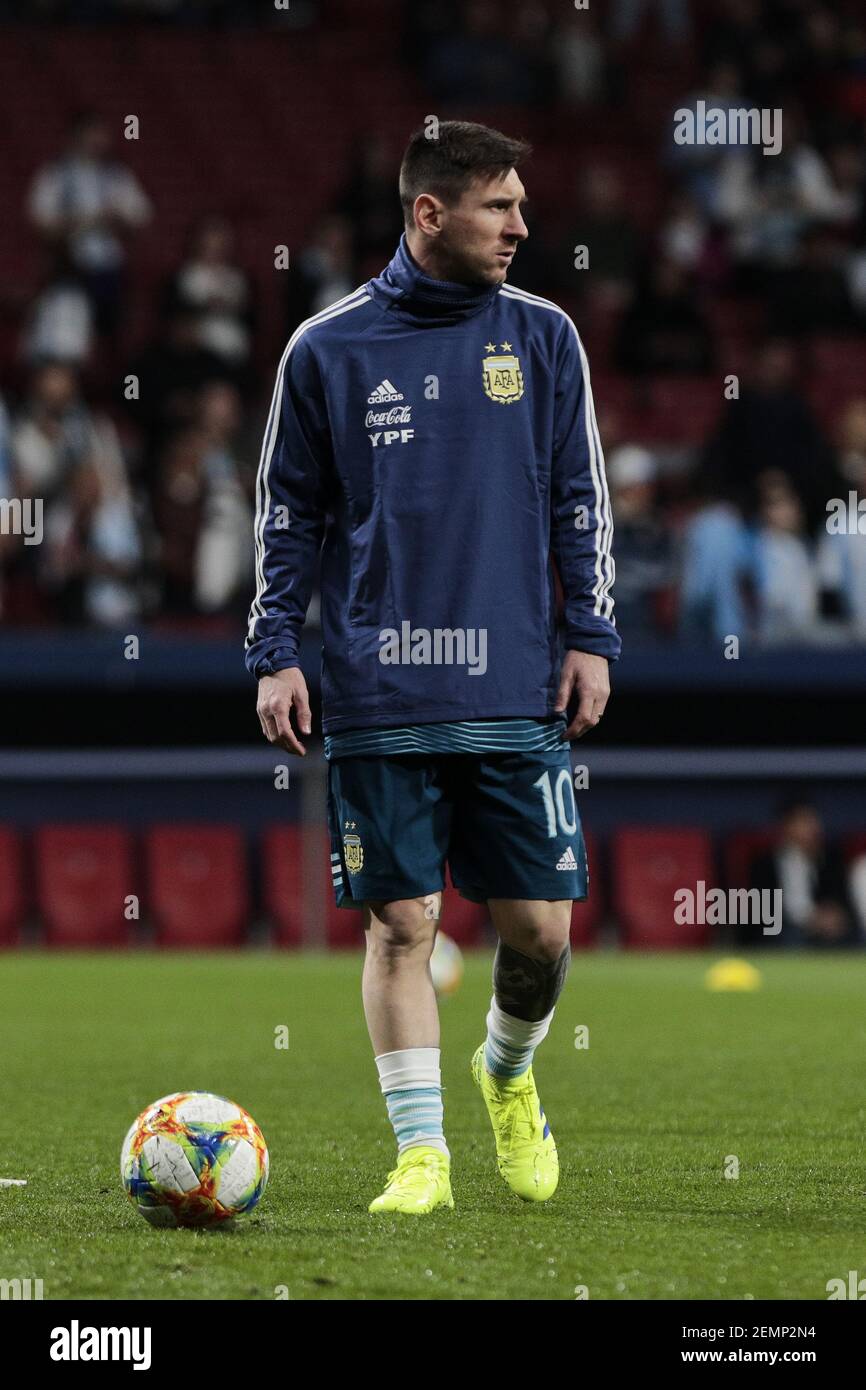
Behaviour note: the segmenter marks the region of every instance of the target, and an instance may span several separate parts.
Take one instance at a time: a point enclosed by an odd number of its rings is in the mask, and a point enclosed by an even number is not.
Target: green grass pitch
[[[491,955],[471,956],[460,992],[441,1005],[446,1124],[456,1208],[424,1218],[370,1217],[366,1205],[379,1190],[395,1156],[360,1006],[360,955],[54,956],[27,953],[0,958],[0,1176],[28,1178],[26,1189],[0,1189],[0,1278],[42,1278],[45,1298],[273,1299],[280,1285],[291,1299],[574,1299],[577,1285],[592,1299],[825,1299],[827,1280],[866,1268],[866,1157],[863,1146],[866,958],[762,958],[764,988],[755,994],[710,994],[702,987],[709,956],[577,955],[550,1034],[536,1056],[536,1077],[562,1160],[561,1186],[550,1204],[530,1208],[511,1195],[497,1174],[488,1119],[469,1075],[469,1059],[482,1034],[490,992]],[[271,1154],[271,1181],[259,1208],[232,1232],[158,1231],[146,1225],[123,1195],[117,1171],[125,1129],[146,1103],[185,1087],[214,1090],[247,1106],[264,1130]],[[575,1027],[589,1027],[589,1048],[575,1049]],[[289,1050],[273,1046],[278,1026],[289,1027]],[[729,1155],[739,1159],[738,1179],[723,1176]]]

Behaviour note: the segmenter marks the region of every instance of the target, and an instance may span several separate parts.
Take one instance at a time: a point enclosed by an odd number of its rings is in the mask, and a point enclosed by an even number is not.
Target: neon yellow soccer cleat
[[[399,1155],[397,1166],[388,1176],[387,1185],[383,1193],[372,1201],[369,1207],[371,1213],[401,1212],[415,1214],[426,1214],[440,1206],[455,1207],[450,1182],[450,1157],[435,1147],[420,1145],[405,1150]]]
[[[543,1112],[531,1068],[523,1075],[512,1080],[501,1080],[489,1074],[484,1065],[484,1044],[475,1052],[471,1065],[472,1075],[483,1096],[494,1131],[499,1172],[512,1191],[526,1201],[546,1201],[554,1194],[558,1183],[559,1167],[556,1146]]]

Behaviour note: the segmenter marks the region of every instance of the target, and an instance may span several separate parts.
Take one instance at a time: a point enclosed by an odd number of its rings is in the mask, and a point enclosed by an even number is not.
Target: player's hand
[[[564,713],[574,692],[578,698],[578,708],[574,718],[565,733],[565,738],[569,740],[580,737],[589,729],[597,725],[603,714],[610,695],[608,660],[598,655],[572,650],[565,652],[555,710]]]
[[[279,745],[287,751],[305,757],[306,751],[293,729],[289,719],[293,707],[295,712],[295,720],[300,733],[309,735],[311,731],[311,715],[308,692],[304,676],[299,668],[289,668],[261,678],[258,687],[257,712],[264,735],[270,743]]]

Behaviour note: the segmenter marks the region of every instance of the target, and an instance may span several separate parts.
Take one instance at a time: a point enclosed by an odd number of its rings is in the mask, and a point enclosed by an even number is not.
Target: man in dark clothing
[[[778,937],[764,936],[760,924],[740,925],[741,943],[749,945],[773,943],[821,947],[858,946],[860,940],[850,899],[845,862],[840,849],[826,840],[821,820],[815,808],[805,800],[797,799],[782,806],[778,839],[774,849],[757,857],[752,866],[750,887],[769,891],[782,890],[782,931]]]

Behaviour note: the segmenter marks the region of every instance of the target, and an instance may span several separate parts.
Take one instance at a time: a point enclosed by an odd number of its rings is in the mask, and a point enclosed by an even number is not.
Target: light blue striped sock
[[[443,1106],[440,1088],[430,1087],[414,1089],[401,1089],[387,1092],[385,1096],[389,1117],[397,1139],[399,1154],[405,1149],[420,1144],[445,1148],[443,1125]]]
[[[379,1055],[376,1062],[389,1116],[398,1144],[398,1154],[411,1147],[422,1145],[433,1147],[448,1153],[443,1130],[443,1108],[438,1048],[415,1048]]]
[[[512,1079],[524,1074],[532,1063],[535,1049],[547,1034],[553,1017],[554,1011],[540,1021],[531,1022],[515,1018],[502,1010],[494,995],[487,1018],[487,1033],[484,1050],[484,1061],[487,1072],[502,1080]]]

